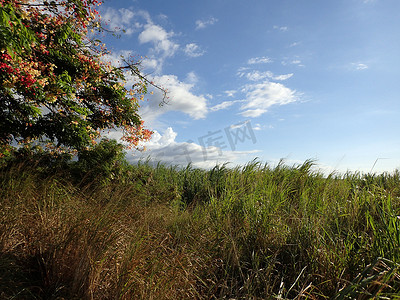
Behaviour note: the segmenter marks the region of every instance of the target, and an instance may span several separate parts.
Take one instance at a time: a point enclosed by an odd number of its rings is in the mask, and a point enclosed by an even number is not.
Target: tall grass
[[[134,166],[119,163],[107,166],[106,173],[97,167],[68,163],[61,168],[47,168],[28,160],[9,163],[0,170],[1,197],[0,224],[0,298],[9,299],[266,299],[274,298],[281,299],[365,299],[379,296],[393,298],[400,292],[400,219],[400,173],[370,174],[355,173],[323,175],[315,170],[313,160],[300,165],[288,166],[282,162],[274,167],[255,160],[241,167],[229,168],[223,164],[210,170],[170,167],[160,164],[152,166],[146,161]]]

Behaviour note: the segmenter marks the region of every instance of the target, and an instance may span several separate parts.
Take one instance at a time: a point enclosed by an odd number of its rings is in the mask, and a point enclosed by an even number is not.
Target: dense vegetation
[[[104,130],[117,129],[123,133],[123,138],[130,147],[140,147],[139,142],[148,140],[153,133],[143,127],[143,122],[138,113],[139,102],[147,91],[147,85],[155,86],[141,74],[139,69],[140,63],[132,58],[120,58],[121,66],[110,65],[104,57],[109,53],[95,33],[103,32],[101,19],[96,9],[101,2],[97,0],[62,0],[42,1],[14,0],[0,0],[0,157],[7,155],[11,145],[18,143],[26,144],[39,141],[50,150],[59,152],[83,149],[92,145]],[[132,86],[126,85],[129,77]]]
[[[92,150],[80,152],[79,160],[72,161],[66,156],[55,157],[39,151],[21,150],[2,162],[0,172],[0,299],[271,299],[322,299],[334,297],[338,299],[365,299],[377,296],[393,299],[400,291],[399,265],[400,261],[400,173],[374,175],[353,173],[324,176],[314,170],[312,162],[290,167],[283,164],[273,167],[254,161],[242,167],[217,166],[210,170],[170,167],[143,163],[133,166],[125,162],[122,149],[117,143],[104,141]]]

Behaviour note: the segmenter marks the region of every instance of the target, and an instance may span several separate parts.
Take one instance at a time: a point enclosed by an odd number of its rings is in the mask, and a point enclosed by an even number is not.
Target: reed
[[[353,173],[324,175],[315,170],[315,162],[307,161],[300,165],[287,166],[282,162],[274,167],[256,160],[240,167],[230,168],[226,165],[219,165],[209,170],[200,170],[189,166],[182,168],[141,162],[135,166],[114,161],[102,174],[97,166],[81,168],[78,163],[68,162],[62,168],[19,160],[3,165],[0,171],[1,196],[0,225],[0,297],[6,299],[267,299],[275,298],[280,299],[366,299],[379,296],[393,299],[400,291],[400,173],[368,174]]]

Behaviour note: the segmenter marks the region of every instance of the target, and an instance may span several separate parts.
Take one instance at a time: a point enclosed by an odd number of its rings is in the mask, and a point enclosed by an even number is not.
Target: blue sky
[[[283,157],[289,165],[303,162],[307,159],[315,159],[319,167],[326,172],[339,171],[388,172],[400,167],[400,61],[399,57],[400,49],[400,0],[282,0],[278,1],[262,0],[178,0],[156,0],[116,1],[105,1],[100,10],[103,20],[111,28],[124,28],[119,39],[109,37],[103,38],[112,54],[107,58],[117,64],[119,55],[141,57],[143,73],[169,91],[168,103],[160,108],[161,94],[156,91],[141,103],[140,113],[149,128],[155,132],[144,153],[129,154],[128,159],[133,161],[146,156],[168,163],[185,165],[189,162],[198,167],[211,167],[218,163],[243,164],[255,158],[274,165]],[[119,133],[112,133],[111,137],[118,137]]]

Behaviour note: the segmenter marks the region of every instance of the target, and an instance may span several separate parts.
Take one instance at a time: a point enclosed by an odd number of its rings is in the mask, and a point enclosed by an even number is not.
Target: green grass
[[[400,173],[370,174],[349,173],[324,176],[316,171],[311,160],[301,165],[289,166],[282,163],[274,167],[255,161],[241,167],[229,168],[225,165],[217,166],[210,170],[170,167],[160,164],[153,166],[145,162],[133,166],[114,162],[105,169],[71,162],[43,164],[38,158],[7,162],[0,170],[0,298],[5,299],[330,299],[368,299],[375,296],[393,300],[400,291]]]

